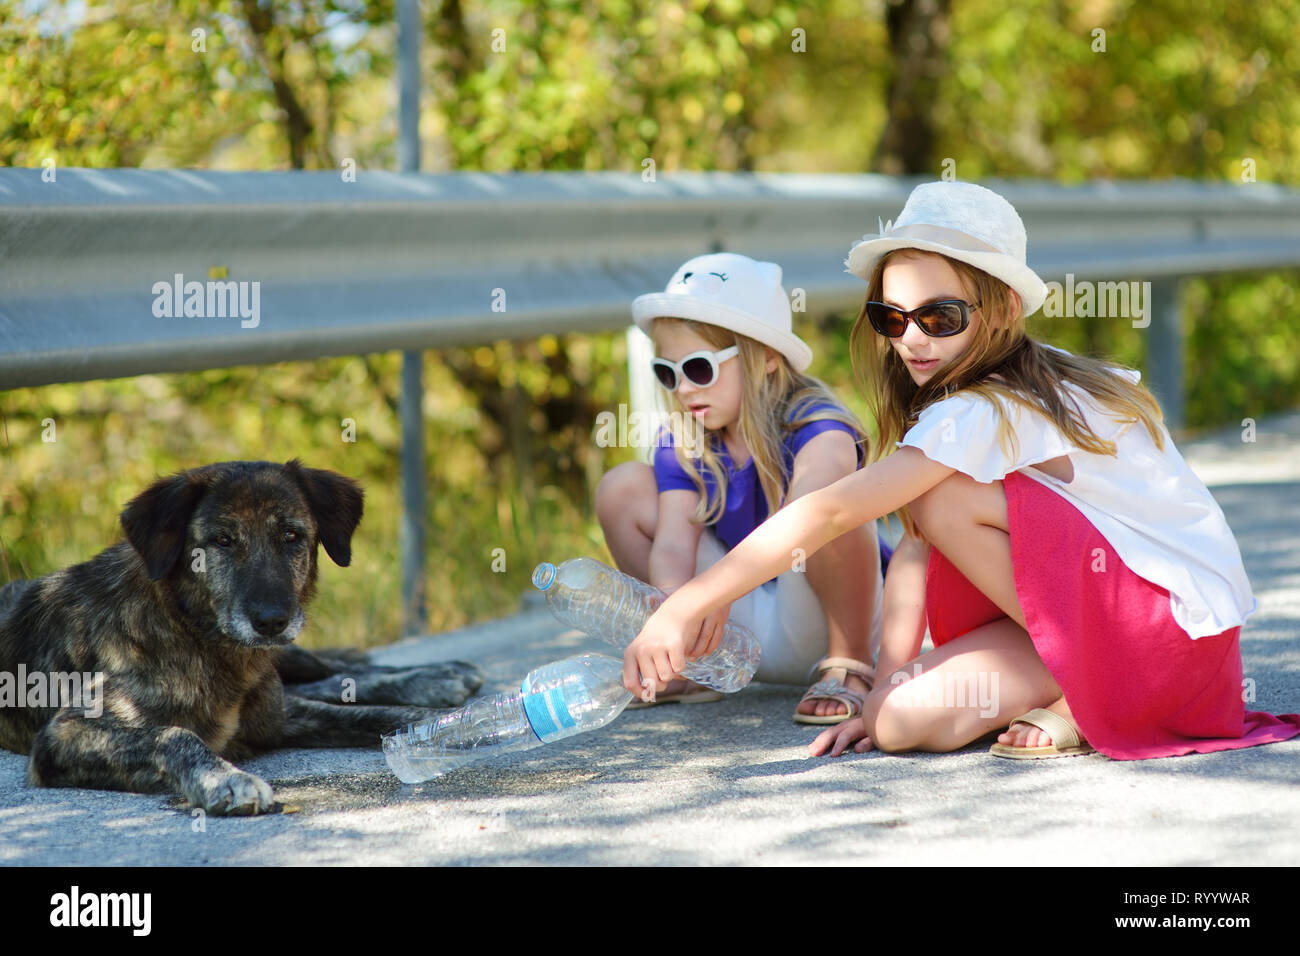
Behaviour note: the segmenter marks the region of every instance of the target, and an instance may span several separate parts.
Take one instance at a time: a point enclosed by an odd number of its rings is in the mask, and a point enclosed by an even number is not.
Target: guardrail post
[[[399,544],[402,572],[403,634],[407,636],[423,634],[427,623],[424,582],[425,574],[425,527],[427,514],[425,461],[422,406],[422,352],[406,350],[403,354],[402,386],[399,406],[402,438],[400,467],[403,495],[403,512],[399,529]]]
[[[399,546],[402,571],[403,635],[422,635],[427,629],[427,609],[425,599],[425,528],[427,519],[426,476],[423,412],[422,351],[406,349],[403,353],[402,385],[399,403],[402,440],[401,461],[403,512],[399,529]],[[399,167],[401,172],[418,172],[420,163],[419,118],[419,45],[421,29],[418,0],[399,0],[397,7],[398,26],[399,138]]]
[[[418,0],[398,0],[396,13],[398,21],[398,58],[397,69],[399,88],[399,171],[404,172],[418,172],[420,164],[419,115],[419,57],[421,25]]]
[[[656,410],[656,386],[651,369],[651,361],[654,356],[654,345],[652,339],[634,324],[628,327],[626,334],[629,391],[628,416],[630,434],[632,422],[638,420],[650,421]],[[652,432],[648,437],[650,446],[636,449],[637,459],[648,464],[653,464],[654,445],[653,440],[655,436]]]
[[[1185,428],[1184,353],[1182,322],[1184,281],[1175,277],[1152,281],[1151,325],[1146,331],[1147,368],[1146,383],[1159,401],[1163,410],[1166,427],[1173,433]]]

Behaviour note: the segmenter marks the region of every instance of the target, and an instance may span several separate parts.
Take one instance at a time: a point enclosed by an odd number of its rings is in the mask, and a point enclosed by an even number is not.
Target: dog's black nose
[[[252,608],[249,615],[250,621],[257,633],[264,637],[273,637],[281,633],[288,625],[290,617],[285,609],[276,607]]]

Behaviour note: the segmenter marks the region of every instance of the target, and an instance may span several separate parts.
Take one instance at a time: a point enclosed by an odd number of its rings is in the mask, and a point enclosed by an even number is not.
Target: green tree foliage
[[[0,0],[0,163],[35,166],[52,157],[61,165],[282,169],[336,167],[338,155],[382,157],[393,139],[393,123],[374,123],[374,101],[392,87],[392,2],[317,0],[289,3],[240,0],[96,0],[85,3],[52,2],[35,5],[17,0]]]

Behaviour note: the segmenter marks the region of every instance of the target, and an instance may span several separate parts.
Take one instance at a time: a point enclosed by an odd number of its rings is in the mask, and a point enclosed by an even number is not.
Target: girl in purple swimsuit
[[[669,425],[658,434],[653,466],[633,461],[618,466],[605,475],[597,489],[596,508],[611,555],[621,569],[670,593],[715,563],[772,514],[803,495],[829,485],[859,469],[867,458],[866,430],[823,383],[804,374],[812,352],[792,331],[791,311],[778,266],[727,252],[696,257],[682,265],[662,293],[639,296],[633,303],[633,318],[655,341],[654,373],[670,399]],[[756,680],[811,685],[793,716],[800,723],[833,724],[859,715],[874,678],[872,663],[880,640],[882,617],[882,555],[874,522],[868,522],[811,556],[792,552],[786,570],[703,619],[692,645],[701,649],[719,635],[728,619],[752,628],[763,648]],[[717,700],[718,693],[678,678],[660,691],[656,703]]]

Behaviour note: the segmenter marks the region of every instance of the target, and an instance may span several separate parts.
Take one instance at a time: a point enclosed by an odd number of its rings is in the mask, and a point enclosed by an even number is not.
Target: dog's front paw
[[[252,815],[268,812],[274,805],[274,795],[271,786],[260,778],[232,767],[227,770],[214,768],[199,775],[186,795],[194,805],[213,815]]]

